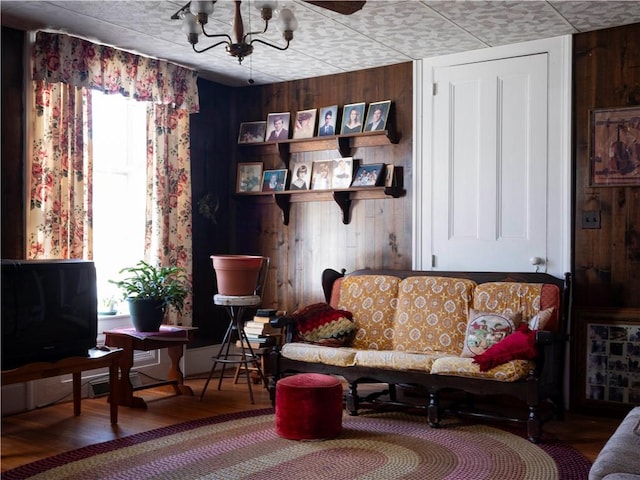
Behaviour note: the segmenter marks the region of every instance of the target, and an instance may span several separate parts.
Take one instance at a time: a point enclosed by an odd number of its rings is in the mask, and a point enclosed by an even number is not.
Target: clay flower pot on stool
[[[258,278],[264,257],[260,256],[244,255],[212,255],[211,257],[216,276],[219,294],[229,296],[244,296],[253,295],[257,286]]]

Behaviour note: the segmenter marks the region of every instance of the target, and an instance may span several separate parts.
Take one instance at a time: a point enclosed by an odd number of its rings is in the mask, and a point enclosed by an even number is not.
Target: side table
[[[57,376],[68,374],[72,374],[74,413],[75,417],[81,414],[81,371],[109,367],[109,381],[112,394],[118,395],[118,364],[123,355],[123,350],[119,348],[114,349],[89,349],[87,357],[70,357],[54,362],[40,362],[28,364],[11,370],[3,370],[1,374],[1,381],[3,385],[13,384]],[[111,401],[110,406],[110,416],[111,424],[117,424],[118,418],[118,403]]]
[[[121,372],[117,395],[111,397],[117,404],[137,408],[147,409],[147,404],[143,398],[134,396],[134,391],[166,385],[172,385],[176,395],[193,395],[192,389],[184,384],[184,377],[179,364],[183,354],[183,347],[191,341],[195,327],[176,327],[162,326],[159,332],[137,332],[134,328],[116,329],[105,332],[105,345],[124,349],[119,364]],[[135,350],[144,351],[157,350],[167,348],[171,363],[166,381],[143,385],[134,388],[130,380],[130,372],[133,365],[133,355]]]

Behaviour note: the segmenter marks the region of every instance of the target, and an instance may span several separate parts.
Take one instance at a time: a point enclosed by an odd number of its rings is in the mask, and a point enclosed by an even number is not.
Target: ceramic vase
[[[166,309],[164,300],[150,299],[144,299],[128,298],[129,308],[132,323],[137,332],[158,332],[164,319]]]
[[[231,296],[246,296],[254,294],[257,284],[259,274],[264,257],[260,256],[244,255],[212,255],[211,257],[216,275],[219,294]]]

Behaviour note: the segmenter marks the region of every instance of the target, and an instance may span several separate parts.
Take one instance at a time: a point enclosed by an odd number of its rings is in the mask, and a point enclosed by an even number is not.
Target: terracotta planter
[[[212,255],[211,257],[216,275],[218,288],[218,293],[222,295],[239,296],[253,295],[257,285],[258,277],[264,257],[260,256],[242,255]]]

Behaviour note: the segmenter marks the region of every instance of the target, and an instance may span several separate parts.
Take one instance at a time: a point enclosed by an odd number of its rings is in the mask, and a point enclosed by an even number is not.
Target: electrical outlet
[[[582,211],[582,229],[601,229],[601,216],[600,211]]]

